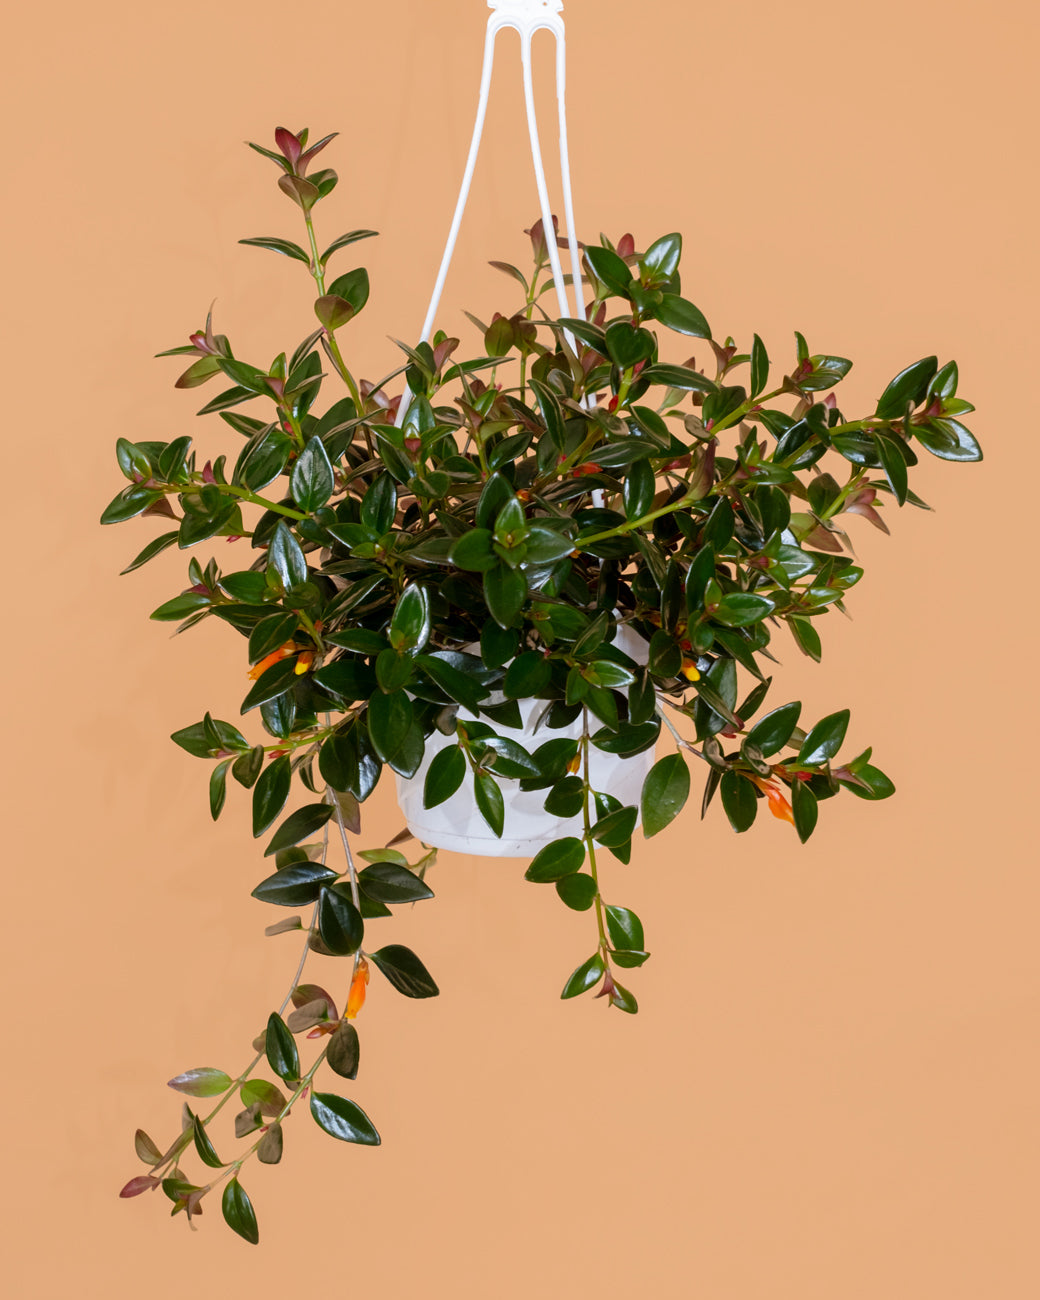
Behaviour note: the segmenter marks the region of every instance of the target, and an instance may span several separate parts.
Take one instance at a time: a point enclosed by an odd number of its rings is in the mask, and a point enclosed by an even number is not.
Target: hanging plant
[[[566,1000],[595,989],[609,1007],[637,1012],[628,973],[649,958],[641,919],[615,899],[603,857],[629,861],[635,829],[656,836],[685,809],[697,773],[702,816],[716,795],[734,831],[747,832],[763,808],[808,840],[823,802],[843,792],[876,801],[894,792],[869,751],[843,756],[848,709],[806,720],[799,703],[770,700],[776,634],[819,661],[821,620],[862,577],[841,524],[855,514],[886,532],[885,505],[925,505],[908,485],[920,449],[947,461],[980,460],[954,363],[927,356],[896,374],[869,413],[849,417],[838,404],[850,360],[812,351],[799,333],[794,358],[778,370],[757,334],[747,350],[717,338],[680,283],[681,235],[667,234],[639,252],[630,235],[583,249],[587,318],[555,318],[541,307],[552,278],[542,223],[532,226],[533,270],[493,262],[511,280],[509,310],[478,325],[484,353],[458,360],[459,340],[442,334],[403,350],[403,365],[374,383],[355,377],[345,347],[370,294],[364,268],[337,271],[346,250],[375,232],[355,229],[320,249],[313,210],[336,187],[336,172],[311,166],[333,137],[278,129],[275,151],[251,145],[278,167],[278,185],[303,214],[305,245],[278,236],[242,240],[300,262],[312,278],[316,331],[265,367],[239,358],[211,321],[168,355],[191,357],[177,388],[231,381],[199,413],[220,415],[238,449],[198,466],[189,435],[167,442],[117,440],[118,464],[128,482],[101,515],[105,524],[152,516],[171,524],[123,570],[134,571],[167,549],[234,542],[239,568],[191,558],[186,586],[151,614],[181,631],[216,618],[240,635],[247,688],[238,725],[206,714],[171,738],[208,765],[211,816],[222,815],[228,779],[251,793],[252,831],[267,863],[252,895],[282,911],[266,934],[301,936],[304,948],[283,1003],[262,1021],[245,1069],[190,1068],[169,1082],[185,1098],[180,1135],[160,1145],[138,1129],[135,1148],[149,1170],[123,1187],[124,1197],[159,1187],[189,1221],[218,1189],[226,1222],[247,1241],[258,1241],[256,1218],[240,1179],[247,1162],[278,1163],[288,1120],[304,1108],[325,1132],[348,1143],[379,1144],[373,1120],[338,1090],[359,1071],[358,1018],[370,977],[413,999],[436,996],[439,987],[419,955],[393,940],[392,908],[433,898],[428,879],[437,849],[467,817],[487,841],[535,844],[525,875],[589,918],[590,937],[561,991]],[[388,845],[356,848],[366,802],[389,767],[423,844],[406,830]],[[302,977],[312,953],[333,961],[321,986]],[[214,1122],[231,1105],[238,1155]],[[204,1173],[181,1167],[193,1148]],[[406,395],[390,395],[403,371]]]

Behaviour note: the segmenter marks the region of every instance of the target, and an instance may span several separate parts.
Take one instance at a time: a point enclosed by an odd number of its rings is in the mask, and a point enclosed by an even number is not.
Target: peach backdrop
[[[383,236],[361,247],[375,287],[353,353],[371,378],[396,363],[387,337],[417,334],[461,173],[473,113],[485,11],[479,0],[185,6],[60,1],[20,8],[5,19],[5,415],[13,478],[5,501],[7,818],[4,1214],[8,1292],[17,1298],[285,1294],[291,1289],[479,1300],[587,1300],[614,1293],[727,1300],[1028,1300],[1040,1287],[1035,1231],[1040,1150],[1033,574],[1032,416],[1017,412],[1036,358],[1035,6],[1025,0],[706,4],[569,0],[571,134],[578,219],[584,236],[686,232],[685,287],[721,332],[760,333],[780,359],[798,327],[813,347],[857,359],[849,385],[868,401],[901,366],[929,352],[957,359],[988,459],[979,467],[924,463],[919,488],[937,513],[888,511],[895,537],[854,529],[869,576],[849,600],[854,622],[828,616],[822,667],[788,656],[775,702],[802,697],[811,716],[852,706],[851,744],[870,743],[900,789],[888,804],[836,800],[808,848],[772,819],[738,840],[715,807],[703,825],[691,815],[607,870],[612,893],[643,915],[654,960],[630,981],[644,1008],[634,1021],[557,992],[589,945],[589,921],[522,880],[522,865],[444,856],[432,879],[439,899],[394,923],[430,963],[443,996],[415,1004],[374,983],[363,1021],[364,1060],[355,1093],[384,1134],[379,1152],[334,1144],[304,1118],[289,1125],[284,1164],[244,1178],[258,1208],[263,1245],[253,1250],[225,1230],[211,1201],[195,1235],[156,1199],[119,1202],[136,1124],[165,1139],[178,1115],[166,1078],[203,1062],[234,1070],[290,974],[294,941],[262,938],[269,911],[247,897],[262,868],[237,786],[218,826],[206,813],[203,765],[165,740],[207,708],[233,719],[243,689],[238,639],[210,625],[176,641],[146,614],[185,583],[176,552],[124,579],[116,574],[152,532],[143,523],[99,530],[96,517],[119,485],[113,441],[196,433],[207,454],[222,437],[172,385],[176,363],[150,360],[200,324],[211,299],[240,353],[270,356],[312,328],[303,268],[234,242],[261,233],[299,234],[269,166],[241,145],[281,124],[342,132],[328,156],[342,183],[319,211],[325,233],[371,225]],[[524,144],[515,38],[509,37],[443,325],[511,301],[488,258],[522,259],[536,202]],[[396,831],[399,816],[381,788],[370,842]],[[545,106],[548,39],[537,59]]]

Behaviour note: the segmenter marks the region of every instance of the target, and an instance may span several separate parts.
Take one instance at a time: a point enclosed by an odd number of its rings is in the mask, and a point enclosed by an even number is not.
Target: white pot
[[[542,847],[562,836],[582,836],[583,817],[561,818],[546,812],[543,806],[548,790],[522,791],[518,781],[498,777],[504,800],[504,834],[497,838],[477,810],[469,773],[456,794],[430,810],[423,807],[423,791],[428,768],[437,752],[456,743],[454,738],[436,731],[427,738],[423,762],[412,778],[396,777],[398,800],[410,831],[422,842],[447,850],[485,857],[533,857]],[[590,778],[593,789],[613,795],[623,804],[639,807],[642,785],[655,760],[654,747],[626,759],[590,746]],[[517,729],[495,724],[496,732],[519,743],[530,752],[550,738],[581,738],[582,718],[561,729],[531,728],[547,702],[536,699],[519,701],[523,726]],[[647,645],[638,635],[622,625],[613,644],[637,662],[646,663]],[[478,720],[461,706],[457,716],[462,720]],[[492,703],[503,701],[493,696]]]

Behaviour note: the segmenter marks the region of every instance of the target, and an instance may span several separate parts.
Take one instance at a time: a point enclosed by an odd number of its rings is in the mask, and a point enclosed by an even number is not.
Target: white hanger
[[[478,106],[468,157],[450,231],[421,333],[421,341],[429,340],[464,214],[481,141],[493,74],[495,40],[500,30],[507,27],[517,30],[521,38],[521,59],[529,139],[543,226],[560,316],[584,319],[584,304],[581,289],[580,255],[575,230],[567,141],[565,102],[566,58],[562,0],[486,0],[491,11],[487,25]],[[568,298],[549,199],[538,133],[531,68],[531,40],[536,30],[550,30],[556,38],[556,81],[560,159],[564,207],[564,232],[569,246],[574,295],[573,311]],[[397,414],[397,426],[402,427],[412,398],[407,386]],[[568,346],[575,347],[573,336],[565,330]]]

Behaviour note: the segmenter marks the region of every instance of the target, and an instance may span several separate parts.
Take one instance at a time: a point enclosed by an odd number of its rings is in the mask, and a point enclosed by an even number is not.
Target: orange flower
[[[312,650],[306,650],[299,655],[294,669],[295,675],[301,675],[307,672],[313,663],[316,653]]]
[[[776,780],[769,780],[754,776],[750,776],[752,781],[766,796],[769,809],[774,816],[794,826],[793,810],[789,800]]]
[[[582,757],[580,751],[575,753],[567,765],[567,772],[571,774],[576,774],[580,769],[582,761]]]
[[[348,995],[345,1018],[349,1020],[355,1018],[362,1007],[366,996],[366,987],[369,981],[369,966],[365,958],[361,957],[358,962]]]
[[[681,674],[691,682],[695,682],[699,680],[701,675],[696,666],[695,660],[684,655],[681,668]]]
[[[298,649],[296,643],[290,640],[263,658],[249,671],[248,676],[255,681],[269,668]]]

